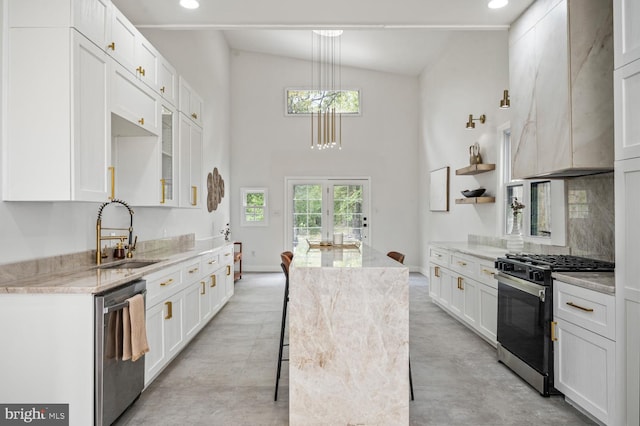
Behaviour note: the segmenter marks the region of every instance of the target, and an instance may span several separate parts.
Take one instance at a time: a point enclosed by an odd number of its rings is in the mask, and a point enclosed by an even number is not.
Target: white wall
[[[215,31],[193,32],[159,32],[145,31],[149,39],[186,77],[205,100],[204,124],[206,129],[204,133],[203,180],[206,184],[206,173],[217,165],[226,183],[230,184],[229,147],[229,50],[222,34]],[[95,248],[95,228],[99,203],[53,202],[0,202],[0,264],[68,253],[81,252]],[[229,217],[229,198],[227,194],[215,214],[209,214],[206,209],[198,210],[155,208],[135,208],[134,230],[141,241],[195,232],[198,239],[217,234]]]
[[[500,153],[497,127],[508,121],[509,110],[499,110],[499,103],[504,89],[508,89],[508,35],[506,31],[462,32],[454,34],[439,60],[420,75],[420,93],[419,194],[429,194],[430,171],[446,166],[450,166],[449,212],[430,212],[428,196],[420,197],[421,251],[423,268],[427,268],[428,245],[430,241],[466,241],[469,233],[483,235],[500,235],[500,203],[477,205],[455,205],[455,198],[463,198],[459,191],[481,187],[487,188],[487,195],[499,195],[500,170],[472,176],[455,176],[455,170],[469,165],[469,146],[475,142],[479,142],[484,163],[500,163]],[[475,130],[468,130],[464,127],[470,113],[476,118],[486,113],[486,124],[477,121]]]
[[[284,232],[285,217],[284,177],[354,176],[371,178],[371,214],[369,220],[372,247],[384,252],[394,250],[405,253],[407,266],[419,265],[418,204],[417,195],[418,161],[418,78],[355,69],[344,68],[342,72],[342,87],[361,89],[362,116],[343,118],[343,150],[310,150],[310,117],[285,117],[285,88],[310,87],[311,67],[309,62],[246,52],[234,51],[231,58],[232,180],[231,191],[232,239],[243,242],[243,267],[247,270],[279,270],[279,253],[285,249]],[[240,188],[244,186],[269,188],[269,227],[240,227]]]

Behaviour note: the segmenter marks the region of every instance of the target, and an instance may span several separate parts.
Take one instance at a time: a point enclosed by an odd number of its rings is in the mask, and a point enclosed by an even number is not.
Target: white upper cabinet
[[[178,77],[176,69],[167,60],[160,56],[158,66],[158,89],[162,97],[172,105],[178,107],[177,103],[178,95]]]
[[[563,0],[558,2],[535,2],[513,25],[510,31],[510,78],[512,141],[512,172],[514,178],[525,178],[551,176],[572,176],[612,170],[614,153],[612,84],[613,60],[611,3],[600,0],[587,0],[575,1]]]
[[[16,28],[20,27],[59,28],[74,28],[102,49],[106,39],[111,4],[111,0],[8,0],[9,26]]]
[[[614,8],[615,32],[614,36],[615,50],[615,68],[617,69],[636,60],[640,59],[640,0],[614,0]]]
[[[202,192],[202,129],[198,126],[188,117],[185,114],[179,113],[179,163],[180,167],[179,182],[179,203],[180,207],[200,208],[203,204],[203,197],[207,195]]]
[[[128,71],[133,74],[150,88],[164,97],[175,105],[175,86],[176,74],[175,70],[160,54],[155,48],[128,20],[116,7],[112,5],[110,24],[108,33],[109,37],[106,47],[107,52]]]
[[[115,60],[131,73],[135,73],[136,63],[137,62],[135,56],[138,31],[116,7],[112,5],[111,16],[108,28],[108,35],[107,42],[105,46],[106,52]]]
[[[8,32],[7,49],[8,53],[7,76],[6,138],[3,142],[3,196],[5,200],[26,201],[56,201],[60,200],[105,201],[111,192],[109,175],[110,157],[110,116],[108,112],[109,81],[107,56],[91,42],[72,28],[11,28]]]
[[[144,129],[155,136],[160,134],[160,113],[158,96],[117,63],[112,62],[112,93],[111,112],[118,115],[131,123]],[[126,131],[120,134],[131,135]]]
[[[183,113],[199,126],[203,127],[202,120],[203,100],[181,76],[179,80],[180,88],[179,111]]]

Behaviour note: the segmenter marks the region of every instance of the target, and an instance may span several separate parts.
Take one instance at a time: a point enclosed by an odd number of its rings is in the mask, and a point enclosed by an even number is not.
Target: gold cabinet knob
[[[144,125],[144,118],[140,118],[138,121],[138,122],[140,125]]]
[[[164,94],[165,92],[165,86],[163,86],[160,88],[160,92]]]
[[[107,44],[107,48],[113,50],[111,51],[115,51],[115,42],[111,42],[108,46]]]
[[[143,67],[142,66],[138,66],[140,67],[136,68],[136,71],[142,75],[143,76],[145,76],[145,71]]]
[[[196,113],[192,113],[191,115],[194,119],[198,119],[198,115]]]

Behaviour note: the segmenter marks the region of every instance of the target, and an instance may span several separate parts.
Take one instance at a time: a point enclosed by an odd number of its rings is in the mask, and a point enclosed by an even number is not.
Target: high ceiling
[[[186,10],[179,6],[179,0],[111,0],[138,28],[147,28],[203,30],[212,29],[223,30],[230,47],[235,49],[305,59],[309,59],[311,50],[311,28],[341,28],[345,30],[342,36],[342,61],[344,65],[417,76],[445,47],[447,41],[456,31],[504,31],[534,0],[513,0],[503,9],[488,9],[486,0],[327,0],[321,2],[305,0],[200,0],[200,9]]]

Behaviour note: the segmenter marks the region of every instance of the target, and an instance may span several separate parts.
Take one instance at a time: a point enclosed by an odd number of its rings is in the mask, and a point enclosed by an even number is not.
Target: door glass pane
[[[322,239],[322,185],[318,184],[298,184],[293,186],[294,197],[293,202],[293,247],[296,247],[299,242],[306,239],[310,240],[319,241]]]
[[[173,142],[173,112],[163,106],[162,109],[162,178],[164,181],[164,190],[165,198],[169,200],[173,200]]]
[[[531,183],[531,235],[534,236],[551,237],[551,181],[546,181],[544,182],[539,182]]]
[[[333,185],[333,229],[334,233],[343,233],[344,241],[362,241],[363,211],[363,185]]]

